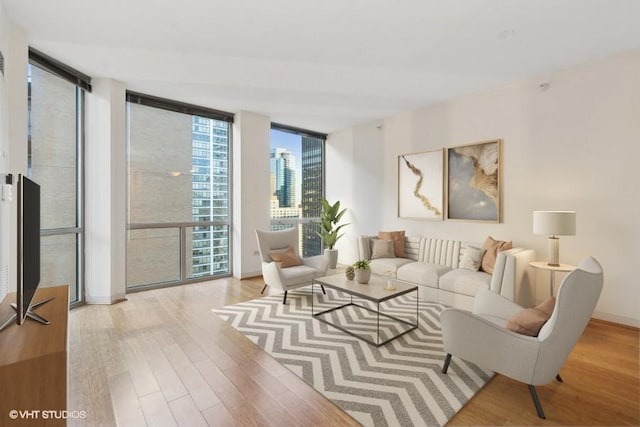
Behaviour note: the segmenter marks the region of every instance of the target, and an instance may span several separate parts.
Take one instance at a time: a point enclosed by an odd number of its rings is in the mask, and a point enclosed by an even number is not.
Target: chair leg
[[[447,374],[448,369],[451,359],[452,355],[449,353],[447,353],[444,363],[444,364],[441,371],[443,374]]]
[[[286,291],[284,292],[283,305],[285,305],[286,304],[287,296],[288,291]]]
[[[556,376],[556,380],[561,383],[563,383],[563,380],[559,373]]]
[[[326,293],[325,289],[323,285],[321,285],[321,288],[324,295],[326,295]]]
[[[533,400],[538,416],[542,419],[546,419],[535,388],[533,385],[528,384],[529,391]]]
[[[262,295],[266,289],[268,286],[269,285],[265,284],[261,292]]]

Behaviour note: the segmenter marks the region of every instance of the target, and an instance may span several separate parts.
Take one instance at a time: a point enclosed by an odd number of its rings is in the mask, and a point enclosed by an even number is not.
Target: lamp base
[[[548,266],[559,266],[559,238],[554,236],[548,238]]]

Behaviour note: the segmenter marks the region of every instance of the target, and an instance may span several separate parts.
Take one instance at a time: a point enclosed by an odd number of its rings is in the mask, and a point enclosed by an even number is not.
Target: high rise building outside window
[[[192,116],[193,126],[192,132],[193,150],[192,182],[193,186],[193,222],[206,222],[210,221],[227,222],[229,217],[229,126],[227,122],[202,117]],[[209,226],[195,226],[193,230],[192,255],[193,263],[192,277],[201,277],[211,275],[229,274],[230,270],[229,262],[228,233],[226,228],[213,228]]]
[[[325,135],[315,134],[306,131],[274,124],[271,130],[271,152],[270,156],[271,172],[271,183],[270,187],[271,201],[271,230],[277,230],[295,227],[299,228],[299,252],[304,256],[319,255],[322,251],[322,243],[317,233],[321,207],[320,201],[324,193],[324,149]]]
[[[302,218],[319,218],[322,210],[320,200],[324,195],[324,145],[325,139],[312,136],[302,135],[301,139],[302,147],[302,175],[301,192]],[[316,233],[320,229],[315,223],[302,223],[303,252],[304,256],[310,256],[322,253],[322,242]]]
[[[127,246],[127,287],[131,290],[164,284],[176,284],[231,274],[230,245],[230,167],[231,121],[198,114],[188,114],[171,110],[173,101],[161,100],[169,109],[155,107],[157,99],[138,94],[128,94],[129,148],[129,228]]]
[[[299,205],[298,194],[296,186],[296,158],[291,152],[283,148],[277,147],[271,149],[271,172],[274,176],[275,187],[273,193],[278,202],[278,206],[282,208],[295,208]]]

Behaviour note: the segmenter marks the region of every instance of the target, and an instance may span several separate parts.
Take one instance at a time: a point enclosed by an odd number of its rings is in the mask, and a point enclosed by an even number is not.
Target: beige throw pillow
[[[479,271],[485,250],[476,247],[470,246],[466,248],[459,265],[460,268],[467,269],[473,271]]]
[[[501,251],[512,249],[512,241],[498,241],[489,236],[485,241],[482,247],[486,252],[484,254],[481,265],[481,269],[489,274],[493,274],[495,264],[497,257],[497,253]]]
[[[395,257],[399,257],[406,258],[405,245],[405,231],[403,230],[401,231],[380,231],[378,234],[378,239],[383,240],[389,240],[393,241],[394,253]]]
[[[383,240],[377,239],[373,241],[372,254],[371,259],[384,258],[395,258],[394,251],[393,241],[389,240]]]
[[[528,336],[538,336],[540,330],[544,324],[548,320],[552,313],[555,306],[555,297],[550,297],[538,306],[526,309],[518,313],[507,322],[506,327],[509,330]]]
[[[286,268],[294,266],[303,265],[302,261],[297,255],[293,247],[289,246],[285,251],[275,252],[271,252],[270,255],[271,259],[281,268]]]

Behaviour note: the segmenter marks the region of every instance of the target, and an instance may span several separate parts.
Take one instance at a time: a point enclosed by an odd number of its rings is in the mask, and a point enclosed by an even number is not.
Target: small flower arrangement
[[[363,284],[368,284],[370,277],[371,273],[369,261],[365,259],[360,259],[352,265],[355,271],[355,279],[358,283]]]
[[[353,268],[357,270],[369,270],[370,268],[369,261],[365,259],[360,259],[353,264]]]

